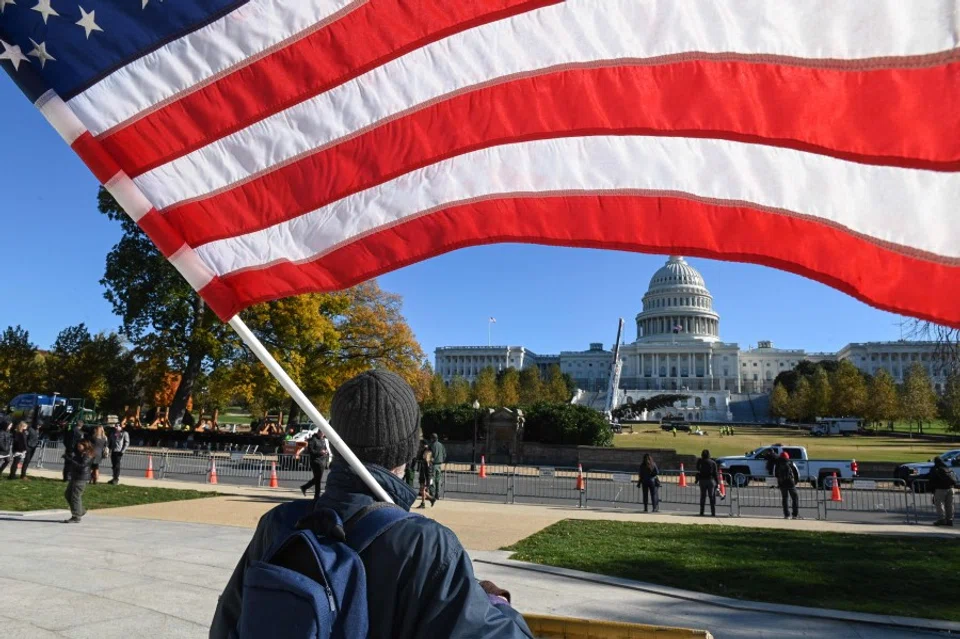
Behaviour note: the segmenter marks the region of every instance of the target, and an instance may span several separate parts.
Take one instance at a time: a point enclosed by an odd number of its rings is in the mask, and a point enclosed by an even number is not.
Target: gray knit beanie
[[[331,421],[334,428],[362,462],[376,464],[388,469],[394,469],[412,460],[418,453],[420,412],[412,387],[396,373],[380,370],[373,370],[362,373],[345,383],[335,392],[331,407]]]

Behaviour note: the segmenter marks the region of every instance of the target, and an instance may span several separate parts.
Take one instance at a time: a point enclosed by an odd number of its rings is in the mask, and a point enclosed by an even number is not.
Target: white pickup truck
[[[720,457],[717,461],[722,472],[730,476],[733,483],[740,486],[747,486],[752,479],[757,480],[763,477],[771,476],[772,470],[768,471],[768,459],[772,456],[776,459],[784,450],[788,453],[791,460],[796,464],[801,482],[809,482],[815,486],[832,488],[832,477],[835,472],[840,480],[852,480],[858,473],[857,460],[810,460],[804,447],[779,444],[761,447],[740,457]]]

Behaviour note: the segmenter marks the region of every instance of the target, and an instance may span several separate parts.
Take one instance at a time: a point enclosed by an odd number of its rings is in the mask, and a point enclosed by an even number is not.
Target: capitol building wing
[[[635,317],[636,339],[620,346],[622,368],[617,405],[667,392],[690,395],[690,399],[677,403],[670,414],[681,413],[689,419],[720,421],[752,421],[766,417],[767,396],[777,375],[796,366],[802,360],[814,361],[847,359],[870,375],[883,367],[899,382],[914,361],[926,367],[939,391],[944,381],[933,367],[934,344],[927,342],[878,342],[849,344],[836,353],[808,353],[801,349],[780,349],[763,340],[747,350],[721,340],[720,318],[702,275],[681,256],[672,256],[652,277],[640,311]],[[448,382],[458,375],[471,382],[484,367],[521,369],[537,365],[543,374],[551,364],[557,364],[576,381],[579,390],[574,401],[601,409],[605,402],[613,354],[600,343],[592,343],[586,351],[563,351],[558,355],[540,355],[520,346],[457,346],[436,348],[435,369]]]

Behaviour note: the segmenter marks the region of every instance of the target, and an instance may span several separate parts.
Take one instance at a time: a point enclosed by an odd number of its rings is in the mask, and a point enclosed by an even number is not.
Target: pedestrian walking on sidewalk
[[[64,465],[68,472],[68,483],[65,493],[65,497],[71,512],[71,518],[63,523],[79,523],[86,512],[82,502],[82,496],[85,488],[90,479],[91,468],[93,460],[93,444],[88,440],[81,440],[73,453],[64,455]]]
[[[796,487],[799,482],[799,472],[794,462],[791,460],[788,452],[782,451],[775,465],[775,474],[782,499],[782,506],[785,520],[791,517],[791,512],[788,508],[788,496],[792,503],[792,515],[793,519],[799,519],[799,495]]]
[[[99,475],[99,467],[106,454],[108,442],[103,426],[97,425],[91,436],[90,441],[93,447],[93,452],[90,483],[94,484],[98,483]]]
[[[84,439],[85,435],[84,430],[84,421],[78,420],[72,427],[64,432],[63,438],[63,442],[65,454],[69,455],[73,453],[76,449],[77,444]],[[69,481],[69,471],[65,464],[62,473],[62,478],[64,482]]]
[[[129,447],[130,443],[129,435],[124,429],[122,423],[118,423],[110,437],[108,445],[111,453],[112,475],[112,479],[108,483],[115,485],[119,483],[120,474],[123,455]]]
[[[40,431],[35,421],[27,426],[26,437],[26,451],[23,459],[23,463],[20,470],[20,479],[27,479],[27,469],[33,459],[40,442]]]
[[[929,487],[933,492],[933,499],[937,514],[937,519],[934,523],[935,526],[953,526],[954,512],[954,500],[953,491],[960,483],[956,475],[947,465],[942,458],[938,457],[934,459],[934,467],[930,474],[928,482]]]
[[[660,485],[659,472],[658,468],[651,455],[647,453],[644,455],[639,472],[639,484],[642,490],[644,508],[644,512],[648,512],[648,498],[652,500],[653,512],[659,512],[659,489]]]
[[[431,486],[433,479],[432,465],[433,463],[432,453],[428,444],[425,440],[421,440],[421,452],[418,461],[418,475],[421,501],[417,508],[425,508],[425,502],[429,500],[433,501],[431,495]]]
[[[26,422],[20,422],[12,434],[12,453],[11,458],[12,460],[10,472],[8,479],[16,479],[16,474],[19,467],[25,457],[27,449],[27,432],[28,426]]]
[[[446,460],[446,451],[444,446],[439,440],[437,433],[432,433],[429,446],[432,456],[432,478],[431,505],[434,505],[441,497],[443,482],[443,466]]]
[[[696,480],[700,489],[700,516],[704,516],[706,502],[709,498],[710,509],[712,518],[716,516],[716,507],[717,491],[719,479],[719,469],[717,464],[711,457],[709,450],[705,449],[701,452],[701,457],[697,462],[697,471]]]
[[[323,432],[318,429],[308,441],[306,449],[309,459],[310,466],[313,476],[311,480],[301,486],[301,491],[306,497],[306,491],[313,487],[315,500],[320,495],[321,491],[321,485],[325,469],[327,468],[331,453],[329,443]],[[297,451],[298,456],[303,449]]]

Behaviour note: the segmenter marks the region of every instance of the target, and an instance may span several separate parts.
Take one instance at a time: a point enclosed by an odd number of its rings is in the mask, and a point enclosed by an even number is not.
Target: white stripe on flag
[[[960,258],[960,225],[955,224],[955,203],[960,200],[960,174],[956,174],[856,164],[825,156],[786,149],[729,141],[693,138],[599,136],[543,140],[488,148],[446,160],[353,195],[289,221],[256,232],[205,244],[196,251],[217,275],[283,261],[310,260],[355,237],[457,202],[506,194],[577,192],[612,192],[627,190],[675,191],[702,198],[749,203],[819,218],[881,241],[891,242],[950,258]]]
[[[616,0],[569,0],[563,3],[457,34],[401,57],[362,76],[134,178],[158,209],[217,191],[429,101],[506,77],[565,65],[641,59],[689,52],[759,54],[821,59],[856,59],[890,56],[913,56],[939,52],[958,46],[956,28],[950,29],[945,13],[959,21],[955,0],[846,0],[842,4],[831,0],[743,0],[735,3]]]
[[[170,43],[116,71],[68,102],[94,136],[133,117],[142,111],[156,106],[201,83],[208,81],[286,41],[334,15],[356,0],[253,0],[207,26]]]

